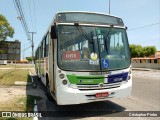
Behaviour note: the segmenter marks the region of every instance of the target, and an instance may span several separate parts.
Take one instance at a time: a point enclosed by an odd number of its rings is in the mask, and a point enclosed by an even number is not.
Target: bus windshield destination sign
[[[115,17],[107,15],[102,14],[88,13],[82,13],[78,12],[74,13],[70,12],[71,13],[58,13],[57,17],[56,17],[58,22],[73,23],[77,22],[80,23],[89,23],[100,24],[115,25],[124,26],[122,19],[120,18]]]
[[[63,59],[66,60],[80,60],[80,52],[78,51],[64,51],[63,54]]]

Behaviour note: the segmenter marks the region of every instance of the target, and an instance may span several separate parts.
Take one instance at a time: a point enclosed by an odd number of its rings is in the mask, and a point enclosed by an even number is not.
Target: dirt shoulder
[[[29,71],[35,72],[33,68],[29,69],[21,69],[23,70],[12,69],[6,70],[8,69],[1,69],[0,76],[0,111],[24,111],[33,110],[34,103],[34,99],[38,99],[39,100],[41,99],[39,90],[32,85],[34,84],[24,85],[15,85],[14,83],[17,81],[28,82],[26,83],[31,82],[31,79],[29,75]]]

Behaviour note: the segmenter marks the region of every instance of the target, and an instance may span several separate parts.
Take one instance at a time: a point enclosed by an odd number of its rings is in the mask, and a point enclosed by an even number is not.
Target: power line
[[[28,0],[29,9],[30,13],[30,15],[32,26],[33,32],[34,30],[33,22],[32,18],[31,9],[30,0]]]
[[[128,31],[130,31],[140,29],[152,26],[159,24],[160,24],[159,21],[158,23],[154,23],[149,25],[139,27],[127,30]]]
[[[33,34],[36,34],[36,32],[28,32],[32,34],[32,47],[31,45],[32,49],[32,65],[34,63],[33,58],[34,60],[34,45],[33,38]]]
[[[109,15],[110,13],[110,0],[109,1]]]
[[[24,8],[23,3],[22,1],[24,0],[20,0],[20,1],[22,8],[23,14],[24,12],[24,17],[26,18],[26,14],[24,9],[23,8]],[[26,19],[25,19],[25,20],[26,20]]]
[[[30,38],[30,37],[28,33],[28,28],[27,23],[26,23],[24,14],[22,9],[21,4],[19,0],[15,0],[13,1],[18,15],[20,16],[18,17],[21,22],[23,28],[25,32],[27,37],[28,37],[29,40]]]
[[[34,12],[34,17],[35,27],[34,25],[35,28],[35,32],[36,30],[36,20],[35,7],[35,0],[33,0]]]
[[[31,40],[30,42],[24,43],[26,45],[30,44]]]
[[[23,4],[24,0],[20,0],[20,1],[22,8],[23,14],[24,12],[25,21],[27,21],[27,19],[25,11]],[[27,22],[25,23],[27,24]],[[27,25],[27,26],[28,26],[29,25]],[[29,38],[28,37],[28,39],[29,39]]]
[[[23,11],[21,4],[19,0],[13,0],[14,5],[16,9],[17,13],[17,14],[20,16],[16,18],[20,18],[19,19],[21,22],[23,28],[25,32],[25,33],[29,40],[31,39],[29,33],[27,32],[29,32],[28,28],[25,17]]]
[[[25,45],[27,44],[24,44],[23,55],[23,60],[25,57],[25,51],[29,49],[30,48],[32,47],[30,46],[26,48]]]
[[[23,51],[25,51],[32,47],[33,46],[30,46],[26,48],[24,47]],[[24,44],[24,46],[25,46],[25,45]]]

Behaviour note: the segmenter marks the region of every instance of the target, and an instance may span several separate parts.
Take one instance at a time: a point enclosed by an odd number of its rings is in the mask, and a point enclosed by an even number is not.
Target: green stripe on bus
[[[70,84],[95,84],[104,83],[104,77],[102,76],[81,76],[71,75],[67,75],[68,81],[69,79]]]

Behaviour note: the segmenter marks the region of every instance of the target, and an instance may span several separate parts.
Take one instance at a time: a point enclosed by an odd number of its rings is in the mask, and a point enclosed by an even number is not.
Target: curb
[[[37,113],[38,112],[38,108],[36,99],[34,99],[34,113]],[[35,89],[36,86],[34,82],[33,78],[30,71],[29,72],[29,73],[33,84]],[[36,117],[33,117],[33,120],[38,120],[38,119],[37,115]]]
[[[151,71],[151,69],[147,69],[139,68],[132,68],[132,70],[143,71]]]
[[[160,70],[154,69],[141,68],[132,68],[132,70],[143,71],[160,71]]]
[[[32,82],[25,82],[19,81],[15,81],[14,85],[19,86],[29,86],[33,84]]]
[[[33,78],[30,71],[29,72],[30,77],[31,75],[31,80],[33,84],[33,87],[36,88],[36,86],[34,82]]]
[[[38,112],[38,108],[37,103],[35,98],[34,100],[34,113]],[[34,117],[33,120],[38,120],[38,117]]]

